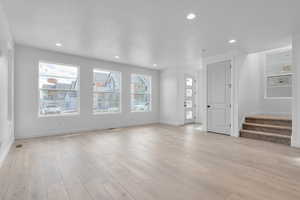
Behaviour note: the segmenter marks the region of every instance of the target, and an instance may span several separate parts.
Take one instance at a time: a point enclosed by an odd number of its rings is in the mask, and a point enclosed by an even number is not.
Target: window
[[[144,112],[151,111],[151,77],[149,76],[140,75],[136,74],[132,74],[131,77],[131,111],[134,112]]]
[[[121,112],[120,102],[121,96],[121,73],[119,72],[114,72],[97,69],[94,69],[93,74],[94,74],[93,101],[93,107],[94,113],[114,113]]]
[[[267,53],[266,56],[265,79],[265,98],[281,99],[282,98],[291,98],[292,96],[292,51],[290,50],[284,50],[282,51],[276,51],[271,53]]]
[[[79,88],[78,69],[77,67],[58,64],[54,64],[42,62],[40,62],[39,65],[39,115],[42,116],[60,115],[67,114],[77,114],[79,111]]]

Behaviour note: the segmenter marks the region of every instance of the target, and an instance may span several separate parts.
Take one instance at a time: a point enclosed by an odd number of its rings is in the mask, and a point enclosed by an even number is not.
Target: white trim
[[[136,111],[131,111],[131,113],[148,113],[153,111],[151,110],[140,110]]]
[[[55,114],[43,115],[39,115],[39,118],[43,118],[54,117],[63,117],[74,116],[78,116],[81,114],[78,112],[74,112],[72,113],[67,113]]]
[[[73,116],[80,115],[80,107],[81,109],[80,100],[80,90],[81,86],[80,75],[80,66],[76,65],[59,63],[55,62],[47,61],[43,60],[39,60],[38,63],[38,75],[37,73],[38,81],[37,85],[38,93],[38,118],[51,117],[69,116]],[[40,112],[40,91],[41,89],[39,88],[40,80],[40,64],[43,63],[57,65],[63,65],[67,67],[74,67],[78,69],[77,78],[79,84],[78,88],[77,92],[77,99],[78,97],[77,104],[77,111],[72,113],[53,114],[47,115],[42,115]],[[63,90],[59,90],[59,89],[56,91],[65,91]],[[70,91],[72,92],[71,89]]]
[[[293,79],[293,87],[292,94],[293,92],[292,111],[292,131],[291,146],[300,148],[300,113],[299,115],[300,107],[300,91],[299,93],[300,85],[300,35],[297,35],[293,36],[293,69],[294,75],[292,81]]]
[[[170,125],[175,126],[182,126],[186,124],[182,123],[166,120],[162,120],[164,121],[160,121],[160,124]]]
[[[114,128],[128,128],[138,126],[149,125],[154,124],[158,124],[160,123],[159,120],[155,119],[157,120],[152,120],[148,122],[142,123],[135,122],[127,125],[123,125],[110,127],[96,128],[90,127],[92,128],[88,128],[68,129],[59,129],[61,128],[54,129],[50,129],[46,131],[42,130],[37,131],[35,132],[31,132],[27,134],[24,134],[27,136],[19,136],[15,138],[18,139],[22,139],[37,138],[48,137],[57,136],[61,136],[79,133],[91,132],[98,131],[104,131],[108,129]]]
[[[281,99],[286,100],[291,100],[294,98],[292,97],[264,97],[264,99],[278,100],[283,100]]]
[[[281,73],[276,73],[268,74],[264,73],[264,76],[267,77],[271,77],[282,76],[293,75],[294,73],[289,72],[285,73],[287,72],[283,72]]]
[[[116,114],[121,114],[123,113],[119,111],[115,112],[102,112],[98,111],[97,113],[97,111],[93,111],[93,115],[103,115]]]
[[[58,89],[48,88],[50,89],[45,88],[41,88],[38,90],[42,90],[55,91],[69,92],[79,91],[77,90],[73,89],[67,90],[69,89]]]
[[[14,137],[11,137],[9,141],[5,144],[1,144],[3,145],[2,149],[4,149],[1,154],[1,151],[0,153],[0,170],[1,168],[3,163],[9,152],[11,148],[13,143],[14,143]]]

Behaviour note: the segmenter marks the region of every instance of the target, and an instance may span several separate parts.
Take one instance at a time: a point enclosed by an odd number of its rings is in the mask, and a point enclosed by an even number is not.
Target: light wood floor
[[[88,132],[74,135],[50,137],[26,140],[15,142],[24,144],[22,148],[13,148],[0,171],[0,200],[7,200],[68,200],[186,200],[213,200],[217,199],[234,200],[300,200],[300,150],[281,145],[240,138],[236,138],[210,133],[206,133],[196,130],[194,126],[182,127],[173,127],[162,125],[152,125],[109,131]]]

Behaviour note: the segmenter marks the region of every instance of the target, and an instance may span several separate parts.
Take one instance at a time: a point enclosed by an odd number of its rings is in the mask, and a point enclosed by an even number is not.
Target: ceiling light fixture
[[[192,20],[196,18],[196,14],[192,13],[190,13],[185,17],[189,20]]]
[[[57,43],[55,44],[57,47],[61,47],[63,45],[61,43]]]
[[[116,59],[120,59],[120,57],[119,56],[115,56]]]
[[[231,44],[238,42],[234,39],[232,39],[227,42]]]
[[[153,64],[154,67],[157,67],[157,64]]]

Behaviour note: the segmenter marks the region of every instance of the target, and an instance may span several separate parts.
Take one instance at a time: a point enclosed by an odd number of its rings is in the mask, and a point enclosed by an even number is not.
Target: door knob
[[[208,105],[207,104],[207,108],[210,108],[212,106]]]

